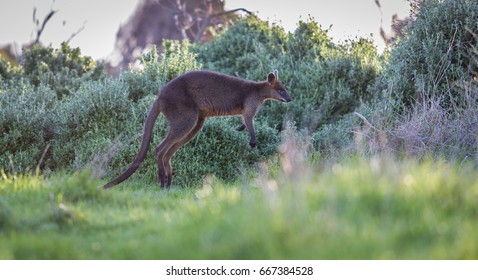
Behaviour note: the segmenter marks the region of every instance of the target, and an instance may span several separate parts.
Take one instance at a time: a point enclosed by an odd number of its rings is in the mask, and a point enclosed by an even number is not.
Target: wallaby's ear
[[[269,83],[271,84],[275,81],[276,77],[273,73],[269,73],[267,78]]]
[[[278,76],[279,73],[277,69],[276,68],[273,72],[274,75],[277,80],[279,79]]]

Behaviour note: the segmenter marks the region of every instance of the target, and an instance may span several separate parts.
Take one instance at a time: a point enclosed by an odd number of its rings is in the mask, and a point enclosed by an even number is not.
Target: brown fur
[[[201,130],[206,118],[210,117],[223,116],[242,115],[243,123],[237,130],[247,129],[250,135],[250,144],[253,148],[257,144],[253,124],[253,119],[261,104],[268,99],[284,102],[290,102],[291,98],[278,79],[278,72],[276,70],[267,76],[267,80],[262,82],[255,82],[210,71],[193,71],[180,76],[174,79],[161,89],[157,98],[151,108],[145,121],[141,145],[137,155],[126,171],[105,185],[104,188],[109,188],[124,181],[136,171],[144,159],[148,150],[154,124],[161,111],[169,123],[169,129],[165,138],[156,149],[155,154],[158,167],[158,177],[161,187],[170,187],[172,178],[171,158],[178,149],[189,141]]]

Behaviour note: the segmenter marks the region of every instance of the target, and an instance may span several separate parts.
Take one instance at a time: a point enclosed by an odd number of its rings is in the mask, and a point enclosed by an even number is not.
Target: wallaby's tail
[[[148,151],[154,125],[160,113],[158,97],[154,102],[147,116],[144,124],[144,128],[141,145],[139,151],[134,160],[126,170],[120,175],[114,179],[103,186],[104,190],[105,189],[112,187],[122,182],[131,176],[141,165]]]

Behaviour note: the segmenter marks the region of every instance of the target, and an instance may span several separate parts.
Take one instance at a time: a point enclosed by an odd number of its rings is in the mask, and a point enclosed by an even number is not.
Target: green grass
[[[383,158],[346,160],[337,164],[293,166],[284,172],[278,164],[272,166],[272,172],[226,185],[211,178],[206,178],[204,184],[195,188],[174,188],[170,191],[159,191],[157,186],[137,180],[129,181],[108,191],[97,189],[103,182],[91,178],[90,174],[58,175],[47,178],[39,176],[3,176],[0,180],[0,259],[478,259],[478,175],[473,167],[437,162],[396,161]]]

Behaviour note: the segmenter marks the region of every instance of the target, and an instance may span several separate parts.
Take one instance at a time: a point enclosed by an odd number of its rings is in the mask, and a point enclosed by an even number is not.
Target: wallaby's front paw
[[[257,147],[256,146],[256,142],[250,142],[249,144],[251,148]]]
[[[243,124],[241,125],[237,127],[236,126],[236,131],[242,131],[247,127]]]

